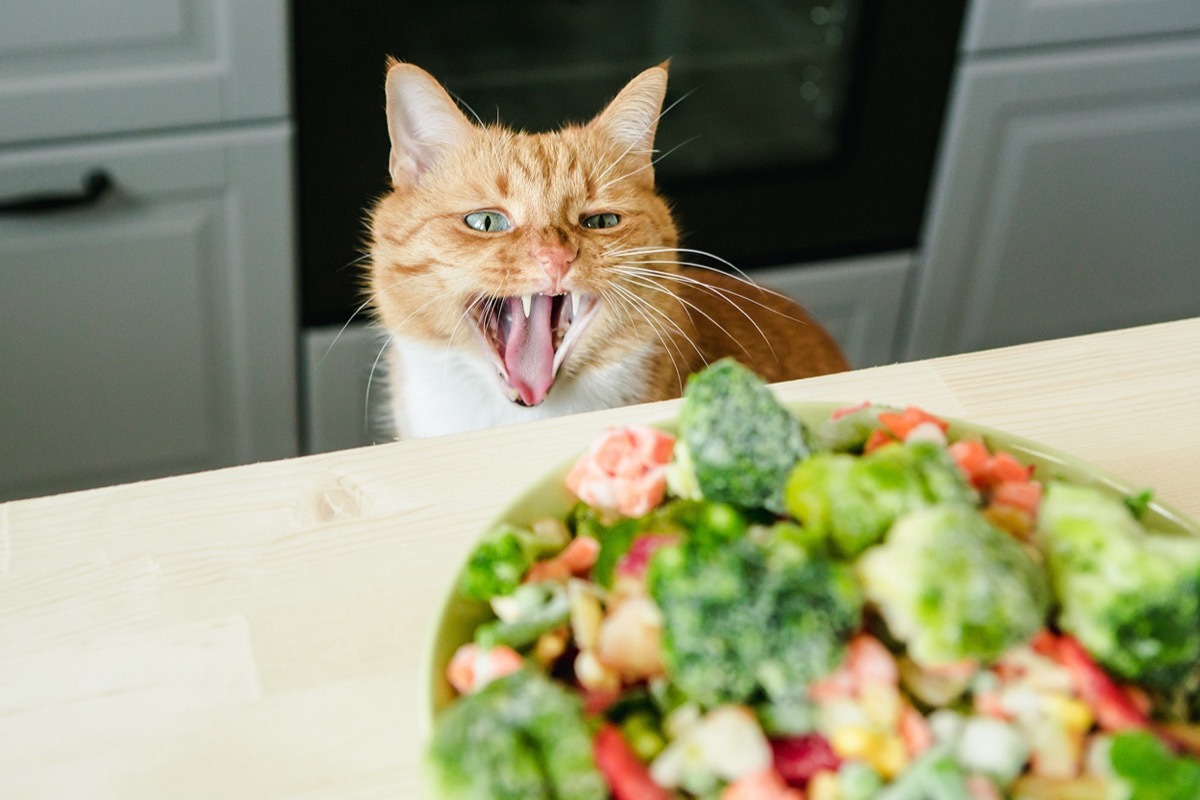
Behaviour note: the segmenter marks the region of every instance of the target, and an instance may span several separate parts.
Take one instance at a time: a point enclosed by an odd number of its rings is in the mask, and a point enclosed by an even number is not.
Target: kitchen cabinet
[[[1193,0],[1072,0],[1068,2],[1047,2],[1043,0],[974,0],[963,34],[963,49],[969,53],[1035,46],[1068,44],[1104,40],[1126,40],[1136,37],[1171,35],[1184,31],[1200,29],[1200,5]]]
[[[282,124],[249,130],[163,136],[0,154],[0,184],[6,197],[69,183],[99,164],[112,176],[113,188],[90,206],[30,216],[0,215],[0,497],[54,491],[285,456],[295,453],[293,308],[287,280],[290,266],[278,243],[291,241],[291,219],[276,193],[289,182],[289,130]]]
[[[898,331],[913,259],[911,252],[897,252],[803,265],[795,265],[754,271],[750,275],[756,282],[790,296],[807,309],[830,333],[840,345],[853,368],[858,369],[890,363],[895,359]]]
[[[357,322],[344,326],[323,326],[306,329],[303,339],[302,359],[305,378],[303,395],[304,427],[303,448],[308,453],[326,452],[388,441],[389,437],[385,406],[388,397],[385,356],[387,335],[377,326]]]
[[[68,0],[3,0],[0,11],[0,144],[196,125],[283,117],[287,112],[286,54],[287,22],[285,0],[255,0],[254,4],[213,0],[113,0],[85,3]]]
[[[915,275],[916,288],[906,347],[908,357],[926,357],[1127,326],[1200,314],[1200,21],[1200,7],[1193,2],[1014,4],[979,2],[972,9]],[[1088,12],[1103,6],[1105,12],[1093,18]]]
[[[283,5],[273,2],[234,9],[217,0],[122,0],[97,6],[17,0],[0,9],[0,500],[76,489],[294,455],[298,450],[292,192],[292,127],[287,115]],[[82,188],[90,176],[103,173],[90,196]]]

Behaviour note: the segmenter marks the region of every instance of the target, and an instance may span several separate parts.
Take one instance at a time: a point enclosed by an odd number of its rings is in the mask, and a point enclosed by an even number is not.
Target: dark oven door
[[[318,0],[293,0],[302,306],[305,326],[343,323],[362,301],[359,257],[363,254],[365,209],[387,188],[388,141],[383,110],[384,59],[390,54],[431,72],[475,114],[528,130],[543,130],[590,119],[635,73],[670,58],[669,109],[659,125],[656,176],[677,215],[684,246],[706,251],[746,268],[912,248],[917,242],[954,64],[965,0],[933,0],[898,3],[881,0],[634,0],[618,3],[599,0],[428,3],[346,0],[333,7]]]

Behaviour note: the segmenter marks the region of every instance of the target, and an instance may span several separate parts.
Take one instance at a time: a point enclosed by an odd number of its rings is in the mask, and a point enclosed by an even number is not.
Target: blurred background
[[[383,110],[384,58],[389,55],[424,66],[479,117],[535,131],[588,120],[637,72],[670,57],[669,111],[659,126],[657,175],[678,216],[685,246],[715,253],[807,305],[838,338],[857,368],[1200,314],[1200,5],[1193,0],[1083,0],[1063,5],[1020,0],[725,0],[531,0],[506,6],[468,0],[456,3],[178,0],[7,0],[0,9],[0,500],[377,442],[371,404],[384,396],[372,376],[382,342],[360,311],[364,212],[387,187],[388,140]]]

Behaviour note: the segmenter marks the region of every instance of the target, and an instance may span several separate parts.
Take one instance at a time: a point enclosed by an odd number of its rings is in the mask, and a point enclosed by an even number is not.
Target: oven
[[[387,187],[388,139],[383,111],[384,58],[389,54],[427,69],[475,114],[531,131],[589,119],[632,77],[648,66],[670,58],[670,86],[658,132],[656,176],[677,217],[683,246],[712,253],[772,285],[810,287],[826,306],[882,314],[860,303],[886,277],[902,293],[907,255],[917,246],[951,81],[966,0],[932,0],[898,3],[881,0],[534,0],[500,5],[472,0],[449,3],[347,0],[333,9],[318,0],[293,0],[301,313],[305,336],[308,409],[310,450],[346,445],[346,428],[369,429],[367,386],[379,343],[357,325],[341,330],[362,303],[360,259],[365,238],[364,211]],[[339,386],[357,397],[339,405],[333,396]],[[882,277],[873,276],[871,264],[884,264]]]

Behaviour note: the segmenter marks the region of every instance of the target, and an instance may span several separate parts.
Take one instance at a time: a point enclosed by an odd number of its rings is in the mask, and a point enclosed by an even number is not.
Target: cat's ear
[[[608,136],[627,147],[630,154],[644,155],[649,160],[666,90],[668,61],[657,66],[647,69],[631,80],[611,102],[590,124],[604,131]]]
[[[389,169],[393,185],[397,187],[412,185],[446,152],[463,144],[474,127],[441,85],[428,73],[414,65],[389,59],[386,80],[386,113],[391,144]]]

